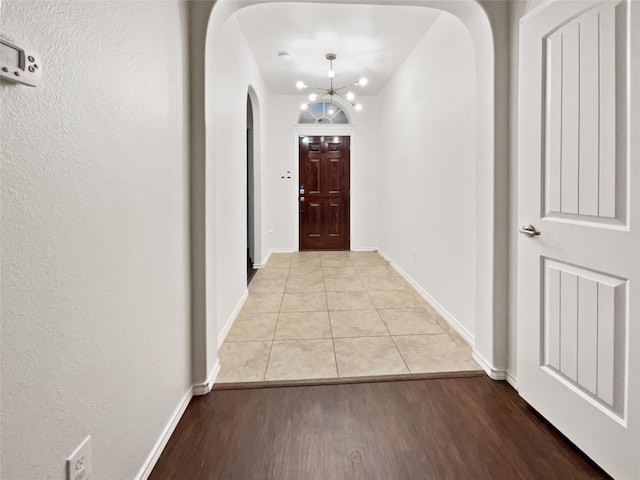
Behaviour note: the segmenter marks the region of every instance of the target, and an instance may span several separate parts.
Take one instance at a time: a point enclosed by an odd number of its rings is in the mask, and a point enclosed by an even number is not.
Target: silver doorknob
[[[305,198],[304,197],[300,197],[300,202],[304,202],[305,200]]]
[[[541,235],[541,232],[537,231],[535,227],[531,224],[527,224],[519,229],[519,232],[529,237],[537,236]]]

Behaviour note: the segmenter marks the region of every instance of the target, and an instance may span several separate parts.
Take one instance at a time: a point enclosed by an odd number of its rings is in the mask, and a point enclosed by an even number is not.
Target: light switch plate
[[[77,449],[73,453],[67,460],[67,480],[90,480],[92,477],[91,444],[91,437],[87,436]]]

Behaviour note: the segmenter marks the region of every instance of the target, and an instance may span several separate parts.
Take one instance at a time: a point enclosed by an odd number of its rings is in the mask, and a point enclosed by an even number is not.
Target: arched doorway
[[[498,200],[505,202],[507,189],[507,169],[502,167],[506,162],[506,142],[496,125],[505,125],[506,114],[503,103],[496,99],[496,49],[493,32],[488,14],[480,4],[475,2],[407,1],[400,2],[382,1],[374,4],[411,5],[439,9],[453,14],[463,22],[471,35],[475,47],[477,100],[476,117],[476,160],[477,164],[476,201],[478,215],[476,280],[476,323],[474,357],[492,378],[505,379],[507,344],[506,307],[506,209],[498,207]],[[219,65],[215,65],[212,59],[224,23],[238,10],[255,4],[272,2],[268,0],[241,4],[223,0],[214,4],[197,4],[195,17],[199,19],[201,31],[195,28],[194,34],[199,36],[193,44],[193,55],[205,60],[200,76],[195,75],[192,84],[194,103],[192,107],[194,146],[193,160],[205,173],[197,182],[195,204],[206,225],[194,233],[194,254],[194,258],[201,257],[206,260],[206,269],[194,271],[194,284],[200,282],[201,286],[194,289],[194,332],[208,332],[214,327],[216,319],[210,308],[217,301],[215,264],[207,253],[215,242],[215,209],[210,209],[210,196],[216,194],[206,186],[213,185],[215,164],[223,159],[216,158],[214,146],[218,140],[215,133],[216,109],[214,94]],[[214,349],[215,342],[198,342],[194,347],[194,383],[201,385],[204,392],[215,374],[216,356]],[[349,3],[342,0],[332,0],[324,3]]]

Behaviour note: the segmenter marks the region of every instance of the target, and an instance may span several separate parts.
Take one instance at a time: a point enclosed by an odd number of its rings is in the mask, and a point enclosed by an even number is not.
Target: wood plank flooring
[[[230,480],[316,480],[521,479],[580,479],[607,478],[529,408],[505,382],[497,382],[483,376],[467,378],[428,379],[349,384],[225,390],[215,390],[206,396],[193,399],[149,479]]]

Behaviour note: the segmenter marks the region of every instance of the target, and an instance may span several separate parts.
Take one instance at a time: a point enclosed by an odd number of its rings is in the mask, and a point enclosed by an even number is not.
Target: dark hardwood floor
[[[222,390],[215,390],[206,396],[193,399],[151,475],[150,480],[173,479],[247,480],[262,479],[287,480],[339,480],[500,479],[586,479],[606,477],[528,407],[506,383],[480,376],[468,378],[435,379],[351,384]]]

